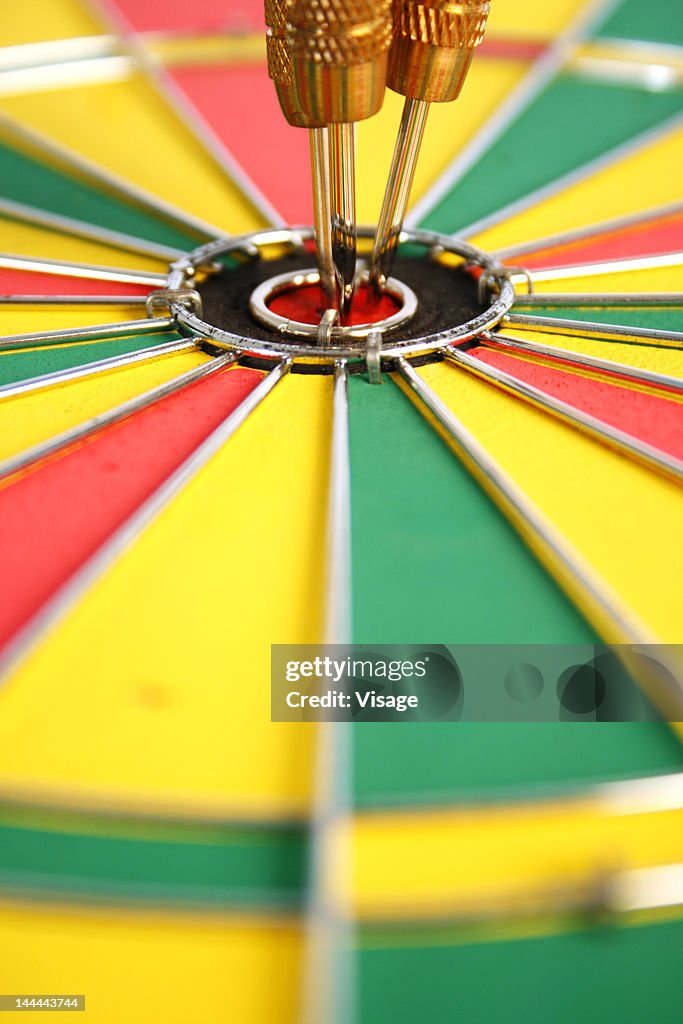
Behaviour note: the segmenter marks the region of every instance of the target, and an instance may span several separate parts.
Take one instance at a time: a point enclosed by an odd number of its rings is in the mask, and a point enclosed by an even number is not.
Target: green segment
[[[601,26],[597,33],[598,37],[606,37],[650,41],[658,43],[683,45],[683,6],[679,0],[650,0],[646,3],[641,0],[624,0]]]
[[[679,771],[683,768],[683,751],[670,727],[656,723],[570,723],[456,723],[356,724],[354,728],[356,804],[362,807],[390,804],[441,804],[451,801],[485,799],[509,799],[522,791],[530,798],[582,785],[658,772]]]
[[[454,232],[522,198],[679,112],[683,94],[679,91],[661,92],[586,82],[567,76],[555,80],[531,106],[522,112],[505,133],[429,213],[421,226],[444,232]]]
[[[19,382],[34,377],[70,368],[178,340],[181,336],[172,332],[137,335],[108,340],[21,350],[0,351],[0,385]]]
[[[6,143],[0,143],[0,195],[7,199],[40,208],[53,213],[74,218],[92,225],[114,230],[187,251],[197,245],[196,237],[169,223],[142,208],[127,203],[76,178],[72,178],[46,163],[42,164],[25,154],[8,147]]]
[[[546,307],[534,306],[525,308],[523,302],[515,302],[515,312],[526,314],[592,322],[621,326],[630,326],[653,330],[672,331],[683,332],[683,308],[660,308],[650,307],[646,308],[620,307],[590,307],[560,306]]]
[[[680,953],[683,940],[682,920],[634,927],[604,926],[588,930],[515,941],[491,941],[478,944],[403,948],[364,949],[358,957],[359,1024],[411,1024],[415,1021],[458,1021],[464,1024],[489,1024],[507,1022],[530,1024],[575,1024],[582,1022],[605,1022],[679,1024],[683,1016],[683,1001],[680,977]]]
[[[434,640],[447,643],[592,643],[596,637],[477,484],[408,399],[388,377],[381,386],[369,385],[363,375],[353,375],[350,380],[350,439],[353,547],[353,621],[354,643],[421,643]]]
[[[382,387],[370,385],[359,375],[349,381],[353,559],[353,642],[370,644],[431,643],[594,643],[595,635],[466,470],[411,403],[387,377]],[[504,796],[522,787],[561,786],[589,780],[622,777],[681,768],[683,752],[668,727],[657,723],[418,723],[354,724],[354,786],[357,805]]]
[[[183,839],[181,828],[176,827],[176,837],[172,840],[162,829],[160,838],[154,842],[148,837],[154,826],[146,823],[146,838],[142,841],[133,830],[130,836],[62,832],[1,823],[0,828],[0,884],[9,888],[74,892],[84,895],[172,901],[200,901],[226,905],[295,905],[300,899],[304,884],[305,838],[302,828],[212,828],[210,838],[195,836],[192,828]]]

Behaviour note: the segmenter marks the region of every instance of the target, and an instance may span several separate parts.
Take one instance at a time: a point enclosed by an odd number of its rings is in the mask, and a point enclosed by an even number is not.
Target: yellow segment
[[[683,602],[680,581],[683,577],[683,491],[674,484],[625,457],[619,455],[546,414],[451,365],[437,364],[418,371],[508,474],[584,558],[663,643],[680,643]]]
[[[582,276],[566,277],[557,279],[539,280],[534,276],[535,290],[539,292],[562,293],[581,293],[675,292],[683,290],[683,265],[667,267],[659,267],[636,270],[615,270],[605,273]],[[525,287],[521,286],[520,291],[525,291]]]
[[[568,801],[550,806],[539,804],[518,807],[401,814],[363,815],[339,828],[352,830],[354,905],[360,917],[429,917],[468,911],[481,912],[501,906],[529,908],[533,895],[545,890],[558,895],[576,885],[595,885],[612,872],[679,862],[683,859],[683,811],[614,815],[606,814],[598,803]],[[548,911],[546,901],[540,899],[538,911]]]
[[[493,0],[487,26],[487,33],[493,37],[506,37],[525,40],[540,40],[551,39],[575,20],[586,7],[586,0],[553,0],[552,4],[543,0],[525,0],[522,11],[518,0]]]
[[[51,90],[39,93],[1,97],[1,108],[15,120],[38,130],[155,195],[231,233],[241,233],[263,226],[264,221],[243,196],[240,190],[206,153],[201,144],[142,75],[134,74],[125,81]]]
[[[523,330],[515,325],[511,325],[502,329],[504,335],[524,341],[560,348],[579,354],[583,354],[609,360],[639,369],[643,369],[669,375],[683,379],[683,350],[663,347],[658,348],[650,346],[581,338],[572,334],[567,335]]]
[[[20,993],[84,993],[87,1007],[78,1017],[88,1024],[150,1024],[153,1020],[170,1024],[238,1022],[242,1024],[295,1024],[300,987],[302,941],[299,927],[294,920],[157,911],[142,911],[32,904],[4,901],[0,906],[0,957],[4,990]],[[25,1011],[3,1013],[7,1021],[26,1017]]]
[[[190,369],[202,364],[209,358],[202,353],[189,350],[150,359],[142,363],[116,369],[90,377],[10,397],[0,397],[0,460],[9,457],[80,423]]]
[[[86,6],[79,0],[29,0],[25,3],[3,3],[0,36],[0,45],[5,46],[56,39],[64,39],[101,33],[101,29],[95,19],[88,14]]]
[[[683,128],[679,127],[627,157],[580,182],[560,190],[552,196],[480,233],[472,240],[485,249],[490,250],[524,243],[576,228],[588,227],[610,219],[625,216],[681,200],[680,168],[683,161]]]
[[[151,805],[176,814],[216,814],[246,818],[280,817],[305,812],[311,783],[312,725],[270,723],[270,643],[320,643],[322,625],[324,552],[332,387],[331,378],[293,375],[283,381],[221,450],[26,660],[0,690],[0,785],[5,793],[47,788],[65,802],[119,803],[140,809]]]
[[[431,104],[410,200],[415,203],[420,197],[446,169],[457,154],[524,76],[529,66],[527,62],[515,60],[474,60],[458,103],[435,103]],[[376,224],[380,209],[404,101],[403,97],[387,89],[382,110],[375,117],[357,124],[358,223]]]
[[[149,270],[162,273],[168,273],[168,262],[144,254],[128,252],[108,245],[72,236],[62,232],[23,223],[0,216],[0,234],[3,252],[17,255],[56,259],[58,260],[111,266],[128,270]]]
[[[146,317],[144,305],[127,306],[123,305],[92,305],[70,306],[26,304],[0,305],[0,338],[21,334],[40,333],[105,324],[114,324],[142,319]]]

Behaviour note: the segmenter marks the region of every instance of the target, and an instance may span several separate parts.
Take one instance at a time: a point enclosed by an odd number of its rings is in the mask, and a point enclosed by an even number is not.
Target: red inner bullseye
[[[272,312],[291,320],[314,325],[318,324],[327,307],[322,290],[318,285],[306,285],[298,287],[294,287],[275,296],[269,300],[268,305]],[[401,307],[397,299],[386,293],[375,303],[373,295],[367,285],[361,284],[355,294],[350,313],[343,321],[345,327],[382,321],[394,315]]]

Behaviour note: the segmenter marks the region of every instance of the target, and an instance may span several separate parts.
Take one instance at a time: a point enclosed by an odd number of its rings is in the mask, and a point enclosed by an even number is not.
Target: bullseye
[[[391,331],[410,320],[417,310],[418,302],[415,292],[403,282],[393,278],[387,280],[383,294],[377,302],[368,285],[367,271],[359,276],[353,303],[346,314],[328,310],[318,270],[312,269],[277,275],[266,280],[253,291],[249,303],[251,313],[258,322],[282,334],[310,338],[318,336],[324,315],[333,316],[333,329],[336,338],[366,338],[372,330]]]
[[[303,285],[275,294],[267,304],[272,312],[288,320],[315,325],[319,323],[327,307],[326,299],[319,285]],[[343,320],[343,326],[356,326],[369,323],[373,324],[382,322],[399,313],[402,304],[392,295],[385,292],[377,302],[368,284],[361,284],[357,290],[349,313]]]

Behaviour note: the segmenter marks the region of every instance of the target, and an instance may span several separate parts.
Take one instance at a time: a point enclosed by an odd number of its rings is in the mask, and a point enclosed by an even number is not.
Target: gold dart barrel
[[[487,0],[424,0],[420,3],[409,0],[393,0],[393,39],[390,53],[387,82],[390,88],[408,98],[431,102],[445,102],[456,99],[464,84],[475,50],[483,40],[490,4]]]
[[[298,103],[303,116],[324,123],[350,123],[370,117],[381,108],[385,88],[389,50],[391,43],[391,0],[289,0],[287,7],[288,37],[293,63]]]
[[[298,102],[295,86],[292,57],[287,39],[287,0],[265,0],[266,47],[268,74],[274,83],[279,102],[284,115],[289,124],[295,127],[313,128],[322,126],[324,122],[306,117]]]

